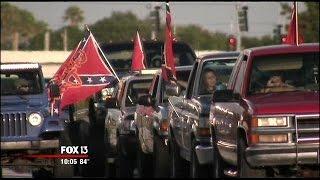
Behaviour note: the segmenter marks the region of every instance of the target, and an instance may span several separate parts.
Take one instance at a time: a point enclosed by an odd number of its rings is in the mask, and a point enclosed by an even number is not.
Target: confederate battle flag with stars
[[[91,32],[87,40],[83,42],[80,42],[78,46],[61,66],[53,78],[54,83],[56,83],[59,87],[61,96],[60,109],[62,109],[68,105],[84,100],[90,96],[96,93],[104,88],[113,86],[117,81],[116,77],[112,74],[110,70],[106,65],[104,61],[101,57],[98,50],[98,45]]]

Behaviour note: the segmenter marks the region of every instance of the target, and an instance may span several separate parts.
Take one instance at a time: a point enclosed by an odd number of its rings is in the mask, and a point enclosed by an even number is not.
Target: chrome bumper
[[[207,164],[212,162],[213,158],[213,150],[212,146],[207,146],[197,145],[195,148],[195,149],[199,163],[202,164]]]
[[[299,150],[297,153],[296,150],[297,150],[295,146],[278,146],[276,147],[272,146],[250,147],[246,149],[246,158],[249,164],[255,167],[281,165],[287,165],[316,164],[320,164],[320,155],[319,144],[307,145],[299,145]]]

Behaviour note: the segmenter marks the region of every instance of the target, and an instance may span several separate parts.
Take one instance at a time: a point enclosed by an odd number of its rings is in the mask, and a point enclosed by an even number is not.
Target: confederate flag
[[[145,66],[144,63],[144,54],[142,45],[140,37],[138,31],[137,32],[134,43],[134,52],[133,50],[132,60],[131,71],[139,71],[147,68]]]
[[[101,57],[98,50],[98,45],[90,31],[90,35],[84,43],[80,43],[76,49],[71,54],[66,61],[60,68],[55,75],[54,80],[59,86],[61,95],[61,100],[60,109],[62,109],[66,106],[71,104],[76,103],[87,98],[106,87],[112,86],[117,82],[115,77],[110,70],[106,65],[104,61]]]
[[[174,39],[172,30],[171,25],[171,18],[169,6],[169,4],[167,1],[166,6],[166,31],[164,55],[165,61],[165,68],[162,69],[166,71],[166,73],[163,73],[163,78],[166,80],[170,79],[168,78],[169,74],[171,74],[175,80],[176,78],[176,73],[174,57],[173,46],[173,39]]]
[[[298,44],[303,42],[303,37],[299,34],[298,29],[298,23],[297,6],[295,1],[293,5],[292,12],[291,21],[288,30],[288,35],[284,38],[283,43],[286,44],[298,45]],[[299,38],[299,42],[298,40]]]

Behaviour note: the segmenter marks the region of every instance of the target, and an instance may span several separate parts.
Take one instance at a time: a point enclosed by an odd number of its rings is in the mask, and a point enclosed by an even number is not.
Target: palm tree
[[[78,24],[84,21],[83,12],[84,14],[83,10],[82,10],[77,6],[70,6],[65,12],[65,16],[63,18],[65,22],[68,21],[70,21],[69,25],[73,27],[80,25]]]

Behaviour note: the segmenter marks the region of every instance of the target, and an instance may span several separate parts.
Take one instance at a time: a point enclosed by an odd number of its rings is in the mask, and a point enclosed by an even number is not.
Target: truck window
[[[125,104],[126,107],[135,106],[136,106],[137,103],[140,96],[148,94],[149,88],[151,84],[152,79],[145,79],[143,80],[133,80],[129,82],[127,90],[125,97],[126,97]]]
[[[1,95],[30,95],[39,94],[43,92],[42,82],[38,71],[32,70],[24,70],[22,71],[1,71]]]
[[[197,72],[198,62],[196,62],[193,66],[193,68],[189,77],[187,90],[186,94],[186,98],[191,99],[192,94],[195,82],[194,83],[195,79],[196,73]]]
[[[300,53],[279,55],[263,56],[253,58],[253,64],[250,77],[250,84],[248,88],[248,94],[250,95],[255,94],[277,92],[300,91],[319,91],[318,73],[319,59],[319,51],[314,53]]]
[[[190,70],[183,70],[179,71],[176,71],[177,78],[177,82],[178,84],[181,88],[181,92],[185,92],[187,87],[189,76],[190,74]],[[162,101],[163,103],[168,102],[168,100],[169,96],[165,93],[165,86],[166,82],[164,81],[161,82],[163,83],[162,85],[163,89],[162,92],[163,96],[162,94],[163,99]]]
[[[233,67],[235,64],[236,58],[225,58],[221,59],[214,59],[208,60],[204,63],[201,71],[201,75],[199,83],[198,88],[199,95],[210,95],[217,89],[226,89],[228,84],[229,78],[231,74]]]

